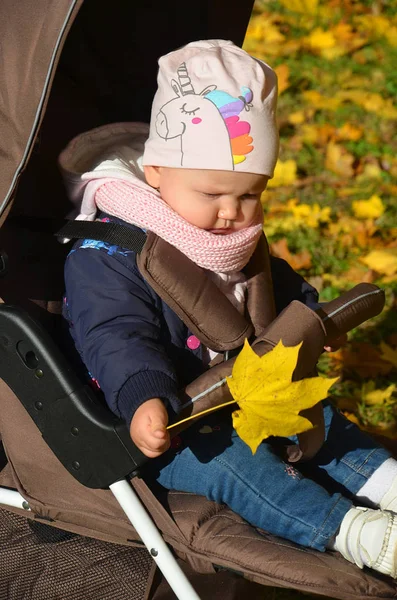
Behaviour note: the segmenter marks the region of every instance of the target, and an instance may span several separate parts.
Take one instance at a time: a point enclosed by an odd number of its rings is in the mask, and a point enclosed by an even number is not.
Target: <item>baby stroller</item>
[[[0,475],[2,514],[2,554],[0,560],[0,599],[43,598],[164,600],[175,597],[152,566],[158,563],[179,599],[263,597],[263,585],[286,587],[343,599],[396,597],[396,584],[384,576],[359,570],[334,553],[322,554],[298,547],[254,529],[225,507],[194,495],[150,490],[140,476],[130,478],[133,488],[151,516],[150,520],[124,477],[139,474],[140,456],[131,445],[126,428],[103,409],[88,392],[58,347],[62,343],[60,309],[63,288],[62,265],[68,248],[58,244],[53,235],[55,219],[64,217],[70,210],[56,167],[56,156],[74,135],[107,122],[134,120],[148,121],[158,56],[193,39],[218,37],[241,43],[252,6],[250,2],[241,2],[232,8],[223,0],[199,3],[188,16],[181,0],[140,5],[122,0],[110,4],[101,0],[45,2],[3,0],[1,7],[3,73],[1,124],[1,271],[0,294],[5,304],[0,308],[0,432],[4,448]],[[304,330],[293,335],[318,341],[308,345],[308,363],[316,363],[318,347],[322,345],[320,320],[332,326],[349,328],[380,310],[382,296],[376,288],[366,286],[302,323]],[[278,325],[266,333],[269,340],[288,336],[288,328]],[[177,565],[183,560],[193,588]],[[109,490],[111,485],[121,505]],[[152,560],[141,540],[147,544]],[[120,505],[132,519],[132,525]]]

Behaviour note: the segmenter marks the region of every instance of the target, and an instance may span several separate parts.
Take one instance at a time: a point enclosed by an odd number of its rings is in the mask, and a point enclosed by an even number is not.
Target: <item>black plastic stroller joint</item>
[[[118,479],[138,474],[139,467],[148,460],[132,442],[125,422],[115,416],[100,401],[96,394],[77,377],[49,335],[22,310],[13,306],[0,305],[0,376],[22,403],[39,429],[44,440],[67,470],[82,484],[90,488],[107,488]]]
[[[9,267],[9,261],[8,256],[6,252],[2,250],[0,250],[0,278],[4,277],[7,275]]]

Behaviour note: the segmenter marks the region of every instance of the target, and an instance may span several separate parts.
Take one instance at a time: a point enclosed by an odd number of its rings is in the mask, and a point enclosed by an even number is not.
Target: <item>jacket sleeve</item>
[[[270,256],[274,294],[277,314],[279,314],[288,304],[294,300],[298,300],[314,310],[319,307],[318,298],[318,293],[315,288],[310,285],[302,276],[295,272],[289,264],[284,260],[278,257]]]
[[[154,397],[160,397],[176,412],[179,406],[177,379],[172,365],[165,352],[162,333],[163,318],[160,301],[141,276],[136,265],[133,253],[126,259],[120,254],[110,254],[103,249],[81,248],[70,253],[65,264],[66,301],[70,331],[83,361],[92,377],[96,379],[104,394],[110,409],[130,423],[134,412],[145,401]]]

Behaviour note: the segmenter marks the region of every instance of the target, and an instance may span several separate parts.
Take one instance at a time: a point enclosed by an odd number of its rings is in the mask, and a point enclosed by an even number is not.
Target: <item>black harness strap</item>
[[[136,228],[131,228],[117,223],[98,221],[75,221],[65,221],[65,223],[55,234],[56,237],[72,239],[91,239],[105,242],[131,250],[137,253],[141,253],[146,240],[146,235],[144,231]]]
[[[43,233],[54,235],[59,238],[71,239],[89,239],[106,242],[112,245],[117,245],[126,249],[131,250],[138,254],[142,251],[144,245],[147,237],[145,232],[138,228],[133,228],[113,222],[99,221],[82,221],[53,218],[31,217],[18,216],[16,217],[10,217],[7,221],[12,226],[19,228],[23,228],[33,232]]]

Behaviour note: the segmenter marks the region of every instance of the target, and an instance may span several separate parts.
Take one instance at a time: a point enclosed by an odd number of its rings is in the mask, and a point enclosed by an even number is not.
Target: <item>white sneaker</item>
[[[390,488],[382,498],[379,505],[382,510],[387,510],[392,512],[397,513],[397,477],[395,477]]]
[[[397,516],[391,512],[359,507],[352,507],[345,516],[341,524],[340,529],[335,539],[334,548],[342,554],[344,558],[360,567],[367,566],[377,571],[395,578],[397,577]]]

